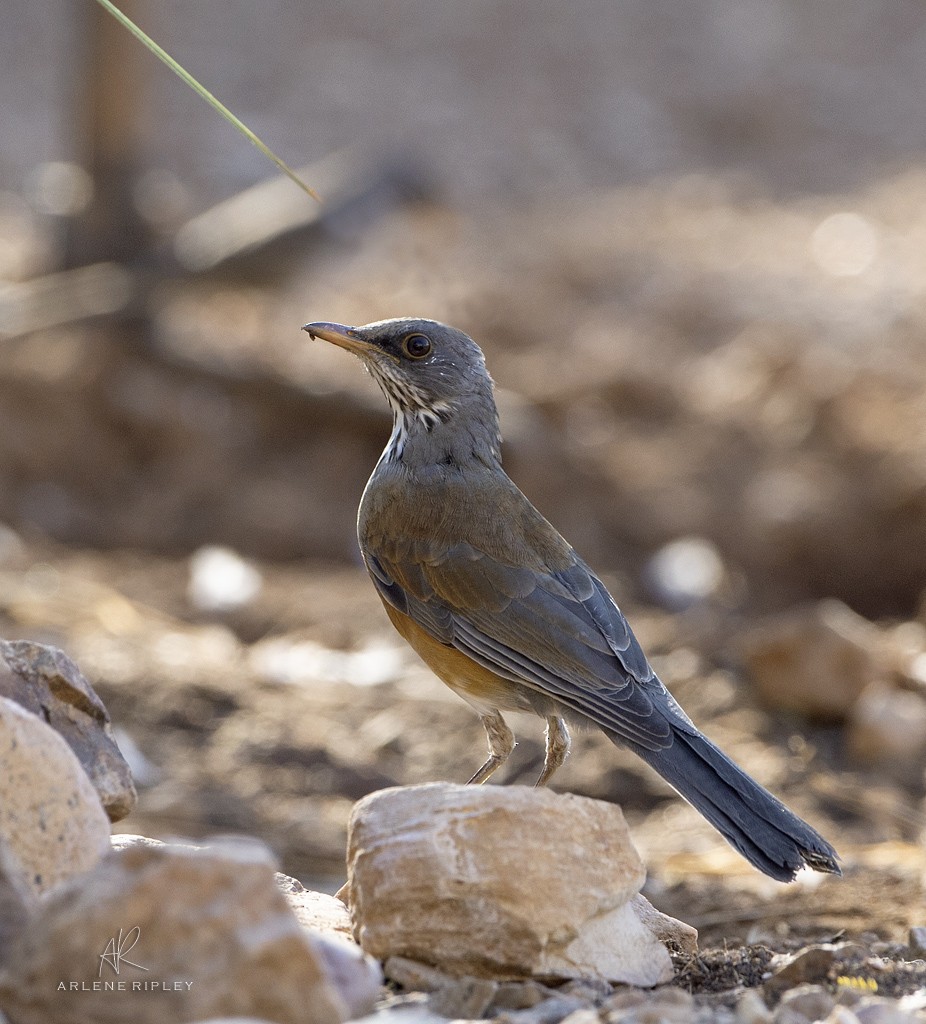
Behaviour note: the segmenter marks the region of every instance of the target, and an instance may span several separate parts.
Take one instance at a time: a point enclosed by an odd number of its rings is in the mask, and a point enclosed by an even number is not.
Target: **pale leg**
[[[569,753],[571,741],[565,721],[557,716],[551,716],[546,718],[546,748],[544,768],[536,784],[537,787],[545,786],[558,768],[564,763]]]
[[[488,759],[469,781],[469,784],[480,784],[486,781],[493,773],[509,756],[515,745],[514,735],[506,724],[498,711],[494,711],[480,716],[487,735],[490,754]]]

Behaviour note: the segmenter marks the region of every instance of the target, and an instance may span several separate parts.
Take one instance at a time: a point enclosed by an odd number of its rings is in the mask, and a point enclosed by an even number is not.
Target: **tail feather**
[[[836,851],[817,832],[741,769],[701,733],[675,727],[672,745],[660,750],[633,749],[687,800],[755,867],[778,880],[790,882],[801,867],[807,866],[817,871],[840,874]],[[628,745],[615,736],[609,736],[617,745]]]

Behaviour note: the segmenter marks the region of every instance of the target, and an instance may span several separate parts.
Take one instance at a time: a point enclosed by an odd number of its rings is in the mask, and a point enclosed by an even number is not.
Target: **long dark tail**
[[[818,833],[748,775],[702,734],[684,727],[673,727],[674,740],[670,746],[656,751],[632,748],[687,800],[755,867],[778,880],[789,882],[804,865],[821,872],[841,874],[835,850]],[[617,745],[629,745],[612,736]]]

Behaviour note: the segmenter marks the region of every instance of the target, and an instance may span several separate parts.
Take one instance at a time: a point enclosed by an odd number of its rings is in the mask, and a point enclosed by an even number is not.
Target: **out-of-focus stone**
[[[371,1011],[378,995],[384,978],[378,963],[362,952],[353,938],[349,913],[345,905],[333,896],[308,890],[299,881],[277,871],[275,877],[276,884],[305,933],[307,938],[325,962],[329,975],[352,1017]],[[260,841],[237,836],[205,841],[201,844],[183,843],[170,843],[172,849],[207,851],[261,861],[272,866],[276,864],[273,855]],[[122,834],[112,837],[113,850],[135,848],[158,848],[167,845],[162,841],[138,835]]]
[[[453,979],[447,974],[432,966],[401,956],[388,957],[384,964],[384,973],[386,978],[408,991],[427,992],[434,992],[450,983]]]
[[[641,894],[637,894],[630,902],[641,923],[663,944],[671,944],[687,955],[696,955],[698,951],[698,931],[691,926],[659,911]]]
[[[881,997],[869,996],[864,998],[852,1008],[859,1024],[918,1024],[923,1019],[918,1013],[910,1012],[900,1007],[896,1001]]]
[[[761,995],[754,989],[746,989],[737,1001],[735,1012],[737,1024],[770,1024],[772,1015]]]
[[[383,981],[383,972],[378,962],[363,952],[354,940],[333,932],[322,932],[306,930],[304,934],[324,962],[328,977],[345,1005],[349,1020],[371,1012],[380,994]]]
[[[94,786],[111,821],[117,821],[128,815],[135,805],[137,797],[130,769],[116,743],[107,710],[75,663],[57,648],[27,641],[0,641],[0,695],[10,698],[46,722],[62,736],[77,757]]]
[[[908,949],[909,959],[915,959],[926,958],[926,926],[914,926],[910,928],[908,936]]]
[[[555,991],[533,979],[523,981],[507,982],[500,983],[495,997],[493,1001],[493,1007],[498,1010],[516,1010],[529,1008],[538,1004],[554,995]]]
[[[0,966],[2,962],[13,938],[27,928],[37,906],[37,897],[25,877],[21,866],[4,838],[0,837]]]
[[[287,1024],[339,1024],[347,1017],[345,1002],[334,988],[322,956],[308,940],[276,886],[272,869],[266,862],[182,847],[137,845],[108,855],[92,872],[62,885],[47,897],[29,930],[15,943],[0,978],[0,1002],[17,1024],[115,1024],[129,1019],[140,1024],[195,1021],[217,1016],[253,1016]],[[93,983],[126,981],[126,990],[93,991]],[[132,989],[133,982],[150,985],[147,990]]]
[[[601,1006],[602,1019],[617,1024],[634,1024],[652,1021],[657,1021],[661,1024],[687,1024],[695,1018],[694,1002],[692,996],[683,990],[671,986],[651,993],[631,990],[617,992]]]
[[[590,1008],[586,1009],[579,1009],[570,1014],[561,1021],[560,1024],[601,1024],[601,1017],[596,1010]]]
[[[835,1005],[836,999],[826,988],[818,984],[802,984],[782,994],[779,1008],[786,1007],[809,1021],[816,1021],[823,1020],[831,1011]],[[776,1022],[779,1014],[776,1010]]]
[[[923,759],[926,754],[926,697],[914,692],[896,689],[880,682],[874,682],[865,688],[851,711],[848,729],[848,745],[852,756],[865,765],[887,768],[894,775],[911,782],[919,782],[922,776]]]
[[[479,787],[433,784],[377,791],[355,804],[349,828],[348,857],[352,917],[356,936],[365,950],[378,958],[403,956],[435,965],[453,974],[508,979],[531,976],[566,978],[592,976],[649,987],[672,977],[671,961],[664,946],[643,926],[629,901],[638,891],[645,873],[619,808],[612,804],[525,787]]]
[[[494,1018],[494,1024],[559,1024],[575,1012],[586,1009],[583,1003],[575,998],[556,995],[530,1008],[503,1012]]]
[[[6,840],[11,857],[17,862],[22,876],[36,894],[46,892],[71,876],[91,869],[109,849],[110,825],[96,792],[74,754],[61,736],[37,717],[8,698],[0,697],[0,807],[0,837]]]
[[[454,1019],[474,1020],[485,1016],[492,1003],[497,990],[497,983],[489,979],[468,977],[452,980],[433,994],[428,1004],[432,1011],[443,1016]]]
[[[300,881],[278,872],[276,876],[277,885],[286,898],[297,919],[303,927],[314,931],[335,933],[354,941],[349,911],[343,902],[334,896],[306,889]]]
[[[812,718],[839,721],[844,719],[865,687],[881,674],[882,636],[877,626],[858,615],[840,601],[829,599],[810,605],[803,605],[767,620],[749,633],[743,645],[743,659],[759,694],[768,707],[798,712]]]
[[[587,978],[573,979],[558,987],[557,991],[563,995],[573,996],[591,1005],[598,1004],[613,993],[614,989],[610,983],[602,979]]]

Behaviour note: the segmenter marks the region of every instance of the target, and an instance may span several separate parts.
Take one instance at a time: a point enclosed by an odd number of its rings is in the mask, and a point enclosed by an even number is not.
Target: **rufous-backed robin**
[[[483,783],[507,758],[515,743],[501,711],[532,711],[546,719],[546,758],[538,784],[545,784],[569,754],[567,722],[598,726],[610,740],[635,752],[702,813],[746,859],[773,878],[789,881],[805,865],[822,872],[839,872],[835,851],[820,835],[750,777],[696,728],[651,668],[626,619],[600,580],[512,482],[501,466],[499,425],[491,380],[480,348],[466,334],[433,320],[401,318],[352,327],[322,321],[305,325],[306,332],[357,354],[382,389],[394,413],[394,429],[362,496],[357,529],[363,559],[392,623],[441,680],[477,710],[485,727],[491,756],[470,781]]]

